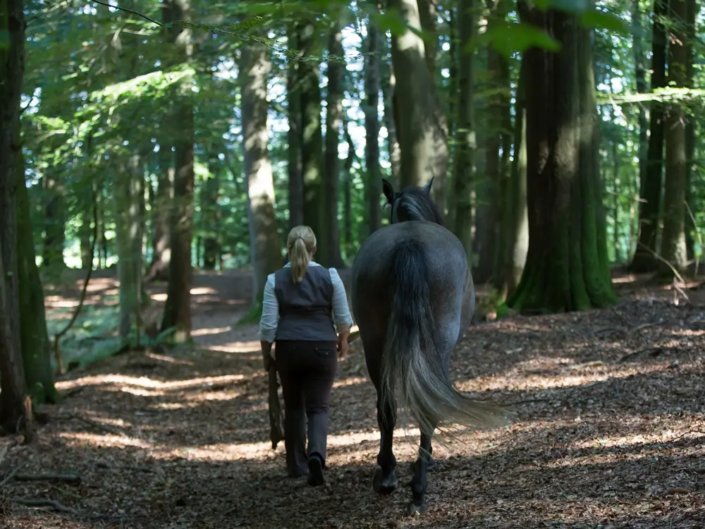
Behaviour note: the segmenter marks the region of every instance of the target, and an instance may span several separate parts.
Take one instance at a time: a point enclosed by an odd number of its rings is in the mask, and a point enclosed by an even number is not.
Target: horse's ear
[[[392,204],[394,200],[395,194],[392,184],[387,180],[383,178],[383,192],[387,200],[388,204]]]
[[[432,177],[428,183],[423,186],[423,190],[428,194],[430,195],[431,188],[435,177]]]

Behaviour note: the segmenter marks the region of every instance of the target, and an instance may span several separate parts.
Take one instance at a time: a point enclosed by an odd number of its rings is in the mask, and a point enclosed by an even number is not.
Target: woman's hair
[[[301,225],[293,228],[289,233],[287,240],[287,246],[291,268],[291,276],[294,282],[300,283],[304,277],[311,259],[311,254],[316,248],[316,238],[312,229],[308,226]]]

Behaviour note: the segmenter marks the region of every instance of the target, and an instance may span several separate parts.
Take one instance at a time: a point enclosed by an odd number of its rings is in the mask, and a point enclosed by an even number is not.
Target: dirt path
[[[169,528],[378,528],[401,527],[458,528],[608,528],[705,528],[705,352],[705,303],[694,296],[691,305],[675,306],[666,295],[625,285],[623,301],[612,310],[532,318],[518,317],[473,326],[455,355],[452,371],[458,388],[507,403],[518,403],[516,420],[506,429],[465,433],[433,449],[439,464],[430,476],[428,513],[411,519],[402,515],[411,493],[405,486],[390,497],[377,497],[370,486],[378,445],[373,389],[367,377],[358,341],[351,356],[341,363],[334,392],[327,485],[316,490],[284,477],[283,445],[273,452],[268,441],[265,378],[261,370],[254,326],[238,327],[233,324],[246,305],[246,273],[225,278],[197,278],[194,304],[196,349],[126,354],[68,374],[57,386],[68,396],[63,404],[46,408],[52,419],[40,432],[37,444],[22,447],[15,438],[0,439],[0,474],[77,473],[81,484],[7,480],[0,492],[0,526],[13,528],[90,527]],[[418,446],[416,429],[398,429],[395,448],[402,485],[411,478],[409,467]],[[24,506],[5,498],[54,499],[75,513],[57,513]],[[114,286],[108,278],[96,278],[95,302],[103,301]],[[49,299],[54,311],[67,298]]]

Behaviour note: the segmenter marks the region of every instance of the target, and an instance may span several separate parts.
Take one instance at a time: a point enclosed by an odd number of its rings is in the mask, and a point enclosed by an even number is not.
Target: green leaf
[[[470,51],[475,48],[482,45],[491,45],[503,56],[508,57],[517,52],[522,52],[533,47],[538,47],[549,51],[556,52],[561,50],[561,43],[542,30],[533,25],[522,23],[504,23],[488,30],[468,43],[465,51]]]
[[[594,9],[590,9],[581,14],[580,21],[582,26],[590,28],[604,29],[620,33],[626,35],[630,34],[627,28],[621,19],[615,15]]]
[[[374,19],[380,31],[385,32],[389,30],[393,36],[399,36],[404,34],[407,30],[407,26],[404,22],[396,9],[391,9],[387,12],[382,14],[378,13],[372,13],[371,15]]]
[[[10,46],[10,35],[8,30],[3,29],[1,30],[0,31],[0,50],[8,50]]]

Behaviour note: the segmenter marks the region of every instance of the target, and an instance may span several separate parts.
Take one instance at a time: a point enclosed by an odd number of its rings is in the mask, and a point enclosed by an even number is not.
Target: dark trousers
[[[285,416],[285,443],[288,474],[293,477],[304,476],[307,472],[307,456],[318,455],[325,464],[329,418],[328,414],[331,391],[335,377],[337,365],[337,342],[287,341],[276,342],[276,367],[281,379],[284,400]],[[308,429],[308,451],[305,448]],[[309,420],[306,428],[306,416]]]

